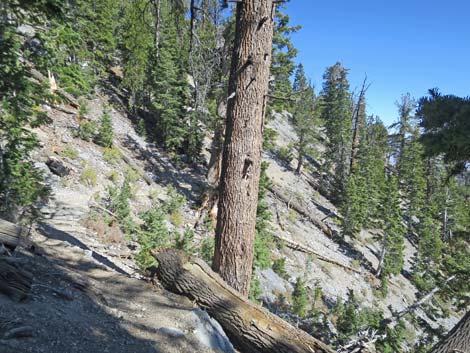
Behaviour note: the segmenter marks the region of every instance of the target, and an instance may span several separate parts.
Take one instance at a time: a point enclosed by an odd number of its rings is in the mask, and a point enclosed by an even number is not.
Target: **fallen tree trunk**
[[[10,298],[15,301],[20,301],[26,299],[30,291],[32,282],[32,276],[31,274],[8,263],[5,258],[0,258],[0,292],[6,295]]]
[[[326,257],[320,254],[313,249],[307,246],[291,240],[287,238],[277,234],[273,234],[273,236],[283,241],[286,245],[288,247],[294,250],[300,251],[309,254],[314,255],[318,260],[333,264],[337,266],[341,267],[347,270],[361,274],[362,272],[359,270]]]
[[[251,302],[229,286],[202,260],[188,256],[184,252],[176,250],[165,250],[154,255],[159,264],[156,272],[159,279],[165,288],[175,293],[186,296],[193,300],[220,323],[233,343],[242,351],[260,353],[268,352],[285,353],[335,353],[330,347],[301,330],[294,327],[258,305]]]
[[[0,219],[0,244],[3,244],[14,250],[19,243],[22,232],[22,228],[12,223],[2,219]]]
[[[271,186],[268,186],[268,190],[272,192],[277,198],[286,203],[289,208],[291,208],[306,218],[314,225],[319,228],[322,232],[328,236],[333,237],[333,230],[326,224],[320,220],[312,216],[307,209],[303,206],[296,200],[294,198],[290,198],[283,194],[281,190],[272,184]]]

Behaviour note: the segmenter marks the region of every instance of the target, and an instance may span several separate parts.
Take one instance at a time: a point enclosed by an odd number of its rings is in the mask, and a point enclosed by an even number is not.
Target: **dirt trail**
[[[32,337],[0,340],[0,353],[21,353],[25,352],[44,353],[142,352],[156,353],[195,352],[218,352],[231,350],[224,338],[217,332],[218,328],[199,310],[195,309],[188,300],[161,290],[144,281],[118,273],[91,256],[89,252],[56,237],[47,237],[48,233],[43,228],[39,231],[33,231],[31,241],[15,254],[22,263],[22,267],[34,274],[34,282],[30,299],[23,303],[14,303],[4,296],[0,296],[0,339],[7,329],[19,326],[30,326],[32,330]],[[49,225],[48,232],[53,229]]]

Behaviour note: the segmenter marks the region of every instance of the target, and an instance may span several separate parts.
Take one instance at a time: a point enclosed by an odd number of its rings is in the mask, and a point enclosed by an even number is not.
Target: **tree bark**
[[[362,128],[361,123],[362,125],[361,116],[361,110],[365,109],[364,104],[365,104],[364,99],[365,93],[368,88],[366,85],[367,77],[365,77],[362,86],[358,99],[358,101],[354,111],[353,122],[353,133],[351,153],[350,164],[350,174],[353,174],[356,168],[357,160],[357,156],[359,151],[360,139],[360,129]]]
[[[244,352],[265,353],[271,352],[282,353],[335,353],[330,347],[301,330],[294,327],[258,305],[251,302],[229,286],[200,259],[193,258],[178,250],[167,250],[154,255],[159,264],[156,273],[163,286],[172,292],[189,297],[218,321],[236,347]]]
[[[466,353],[470,352],[470,312],[467,312],[466,314],[460,321],[448,334],[445,338],[433,347],[430,353]]]
[[[252,271],[257,203],[261,163],[262,134],[272,49],[274,5],[272,0],[246,0],[237,3],[236,34],[229,82],[226,135],[224,143],[216,233],[216,237],[213,267],[225,281],[244,295],[248,294]]]
[[[0,218],[0,244],[3,244],[14,250],[19,243],[22,232],[22,228],[21,227]]]

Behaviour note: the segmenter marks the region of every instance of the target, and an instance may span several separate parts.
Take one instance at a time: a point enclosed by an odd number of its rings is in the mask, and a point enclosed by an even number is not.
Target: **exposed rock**
[[[54,157],[49,157],[49,158],[46,163],[46,164],[52,173],[60,177],[62,177],[66,176],[70,174],[70,169],[64,165],[64,163],[60,160]]]

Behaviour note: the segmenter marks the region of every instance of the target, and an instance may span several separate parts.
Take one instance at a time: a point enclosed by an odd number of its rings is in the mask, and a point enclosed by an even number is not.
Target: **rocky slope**
[[[138,135],[115,97],[102,92],[86,102],[89,112],[80,119],[77,111],[46,107],[52,123],[36,130],[42,146],[35,156],[37,166],[44,170],[47,182],[51,188],[51,198],[40,208],[44,218],[32,230],[30,239],[21,247],[18,257],[35,277],[31,298],[27,303],[15,304],[0,296],[1,317],[10,319],[5,325],[27,325],[32,327],[32,337],[3,341],[1,345],[12,352],[89,352],[102,351],[127,352],[232,352],[231,348],[220,328],[190,303],[146,282],[134,261],[138,245],[135,239],[125,237],[119,227],[109,227],[92,215],[103,215],[102,207],[109,187],[123,182],[125,174],[133,174],[131,207],[136,223],[138,214],[152,207],[154,200],[168,199],[169,185],[186,198],[187,202],[179,212],[179,218],[167,223],[170,230],[194,226],[199,217],[196,204],[205,187],[205,170],[201,167],[173,163],[170,157]],[[340,298],[346,299],[349,290],[354,290],[365,306],[382,309],[387,315],[405,308],[416,300],[416,289],[403,274],[392,278],[388,298],[383,299],[374,294],[378,284],[371,272],[377,266],[379,249],[375,231],[364,231],[359,239],[342,238],[326,234],[273,193],[267,195],[273,217],[271,227],[277,236],[313,250],[322,256],[313,256],[285,246],[275,250],[274,258],[286,258],[286,280],[270,269],[258,271],[265,304],[272,307],[282,294],[289,303],[296,278],[303,277],[309,289],[321,288],[321,301],[315,304],[317,309],[325,311]],[[266,153],[263,158],[269,162],[268,174],[276,188],[293,200],[304,205],[310,215],[326,224],[334,233],[339,232],[337,209],[314,187],[321,181],[308,171],[299,176],[294,173],[292,166],[280,161],[274,153]],[[106,104],[113,120],[114,150],[110,151],[73,136],[81,120],[98,121]],[[295,140],[295,134],[290,125],[286,114],[275,114],[269,126],[278,132],[276,147],[284,147]],[[452,327],[457,321],[456,316],[435,322],[422,311],[417,314],[432,326]],[[415,250],[412,244],[406,241],[406,270],[413,261]],[[211,233],[200,229],[195,238],[196,245]]]

